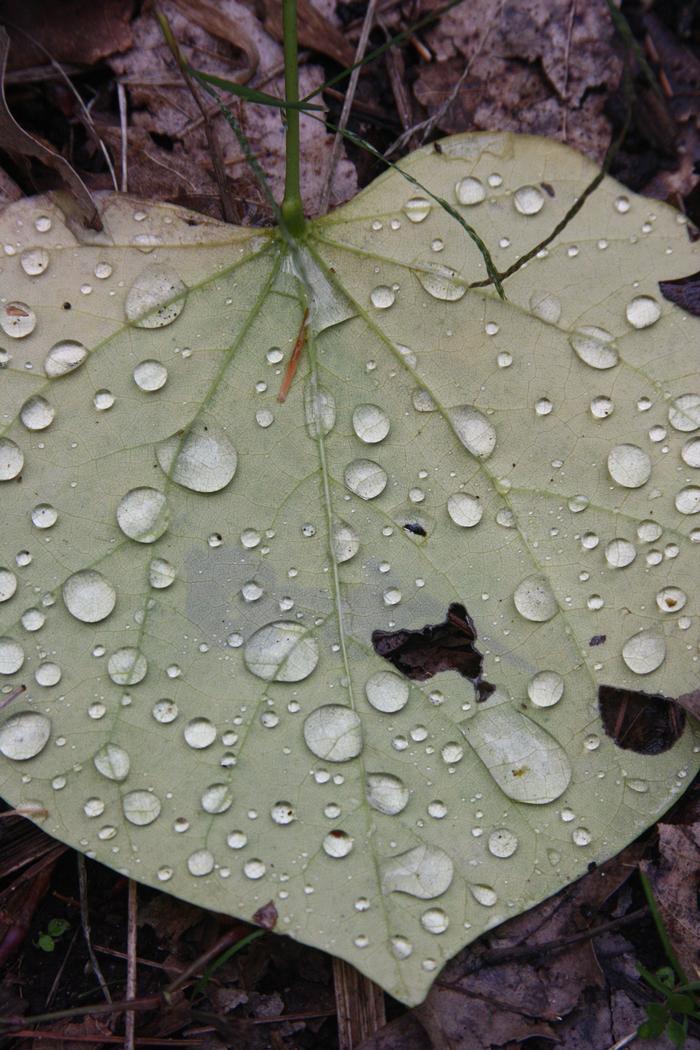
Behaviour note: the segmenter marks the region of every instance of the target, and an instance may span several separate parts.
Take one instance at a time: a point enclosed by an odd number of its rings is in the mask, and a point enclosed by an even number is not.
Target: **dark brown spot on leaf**
[[[483,656],[475,647],[477,636],[475,625],[463,605],[454,603],[449,606],[446,619],[442,624],[429,625],[417,630],[403,629],[393,632],[377,630],[372,633],[372,643],[377,654],[389,661],[399,671],[411,680],[424,681],[443,671],[455,670],[474,684],[479,702],[485,700],[494,690],[494,686],[482,679]]]
[[[659,289],[664,297],[695,316],[700,316],[700,270],[694,274],[673,280],[659,282]]]
[[[598,646],[603,644],[606,642],[607,636],[603,634],[592,636],[589,642],[589,646],[592,647]]]
[[[423,537],[427,536],[427,533],[425,529],[420,523],[414,522],[408,522],[403,525],[404,529],[411,534]]]
[[[274,929],[278,919],[278,912],[273,901],[271,900],[256,911],[252,917],[252,922],[266,929],[270,930]]]
[[[647,755],[656,755],[667,751],[681,736],[686,724],[686,713],[671,699],[660,694],[654,694],[606,685],[600,685],[598,692],[600,714],[606,734],[621,748]]]

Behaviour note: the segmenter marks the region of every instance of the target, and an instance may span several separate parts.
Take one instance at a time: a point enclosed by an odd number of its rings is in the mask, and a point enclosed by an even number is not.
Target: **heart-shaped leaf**
[[[0,469],[3,519],[0,579],[0,666],[6,692],[27,685],[2,713],[0,783],[4,795],[59,838],[120,871],[202,905],[250,919],[271,901],[277,930],[346,958],[407,1004],[420,1001],[445,960],[485,930],[538,902],[623,846],[667,809],[699,765],[693,735],[672,699],[697,687],[700,422],[699,322],[660,296],[657,284],[698,270],[698,253],[677,213],[605,180],[551,243],[505,280],[506,302],[487,284],[483,256],[453,218],[393,171],[310,230],[293,252],[275,232],[232,228],[175,208],[104,197],[102,233],[73,229],[46,197],[13,204],[4,214]],[[408,158],[407,172],[450,201],[479,233],[503,273],[554,230],[596,174],[589,161],[552,141],[489,134],[458,136]]]

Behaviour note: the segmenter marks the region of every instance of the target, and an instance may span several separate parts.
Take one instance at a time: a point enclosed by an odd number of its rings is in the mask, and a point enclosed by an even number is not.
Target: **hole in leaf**
[[[393,664],[396,669],[412,680],[424,681],[443,671],[454,670],[472,682],[476,690],[478,701],[484,701],[494,690],[494,686],[482,679],[483,656],[476,648],[477,632],[473,621],[462,604],[454,603],[449,606],[446,619],[443,623],[426,626],[418,630],[403,629],[393,632],[375,630],[372,635],[372,643],[376,653]]]
[[[659,282],[659,288],[663,296],[670,301],[696,316],[700,316],[700,270],[692,275],[672,280]]]
[[[598,691],[599,709],[605,731],[619,747],[642,754],[655,755],[665,752],[680,738],[686,723],[686,713],[670,699],[660,694],[653,694],[601,684]]]

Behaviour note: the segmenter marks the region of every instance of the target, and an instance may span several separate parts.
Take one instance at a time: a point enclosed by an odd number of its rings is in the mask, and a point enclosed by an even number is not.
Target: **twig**
[[[127,1001],[136,998],[137,984],[137,919],[138,907],[137,884],[133,879],[128,879],[127,955],[126,994]],[[124,1050],[134,1050],[135,1044],[135,1012],[128,1012],[125,1019]]]
[[[19,685],[3,698],[0,702],[0,711],[11,703],[19,696],[26,691],[26,686],[22,685]]]
[[[120,183],[122,193],[128,193],[128,177],[127,144],[128,125],[127,118],[127,100],[125,87],[121,80],[117,82],[117,91],[120,122],[120,131],[121,147],[120,156],[121,160]]]
[[[71,939],[60,966],[53,981],[46,999],[46,1007],[50,1006],[55,996],[67,964],[77,939],[80,930],[76,928]]]
[[[325,183],[321,192],[319,214],[325,214],[328,208],[334,176],[340,153],[342,133],[345,129],[348,121],[362,66],[356,65],[351,74],[331,152]],[[355,55],[355,63],[360,63],[364,57],[373,23],[378,0],[369,0]]]
[[[77,854],[80,900],[81,923],[92,968],[108,1004],[112,1005],[112,998],[91,943],[91,938],[87,894],[87,875],[85,859],[82,854]]]
[[[333,958],[333,971],[338,1027],[339,1050],[353,1050],[386,1024],[384,992],[373,982],[342,959]]]
[[[57,1032],[49,1030],[21,1030],[12,1034],[16,1038],[36,1039],[58,1041],[71,1043],[80,1042],[90,1043],[94,1046],[102,1044],[124,1044],[124,1038],[120,1036],[114,1036],[90,1034],[79,1034],[72,1032],[67,1036],[65,1032]],[[136,1041],[136,1046],[171,1046],[175,1047],[186,1046],[200,1046],[204,1040],[198,1039],[179,1039],[167,1037],[139,1037]]]

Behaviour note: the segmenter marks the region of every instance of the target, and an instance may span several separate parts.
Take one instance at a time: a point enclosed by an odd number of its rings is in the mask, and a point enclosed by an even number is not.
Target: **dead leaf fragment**
[[[657,864],[643,862],[641,866],[651,881],[653,891],[672,944],[689,979],[693,981],[700,977],[700,912],[698,906],[698,886],[700,879],[700,823],[686,826],[660,823],[658,827],[660,860]]]
[[[354,60],[354,50],[342,32],[338,29],[308,0],[298,0],[297,9],[299,46],[318,52],[336,60],[343,66],[351,66]],[[278,41],[282,41],[282,9],[280,0],[266,0],[265,6],[266,14],[264,28]]]

